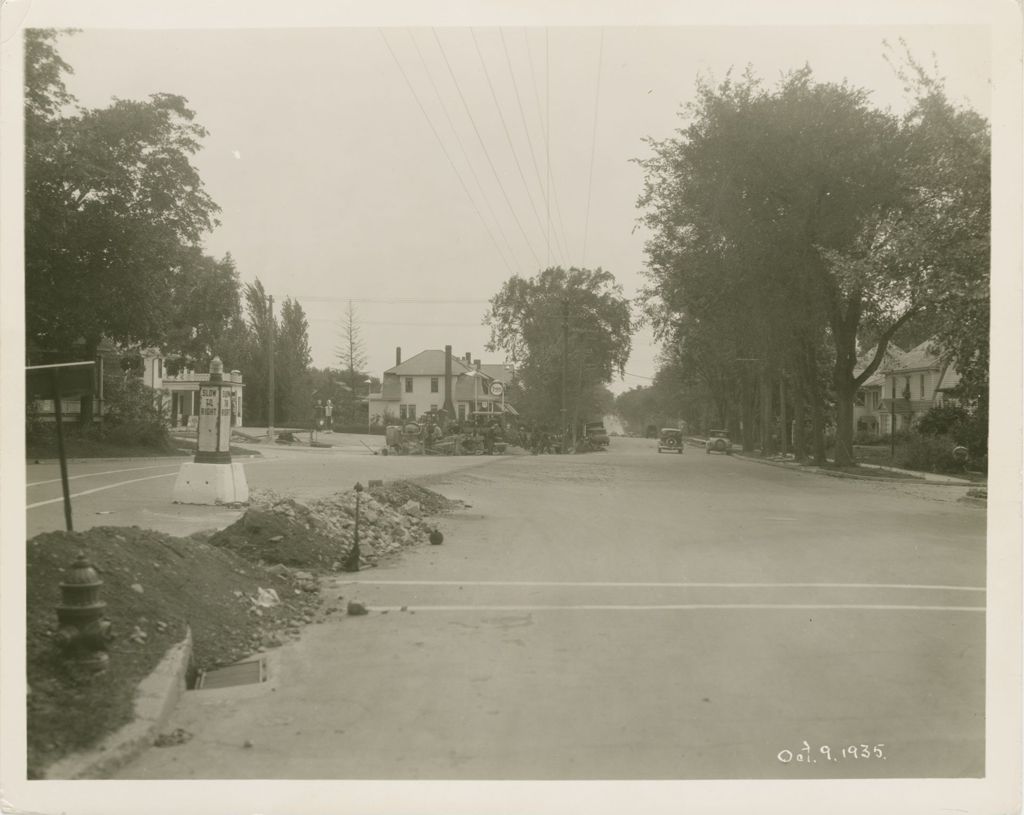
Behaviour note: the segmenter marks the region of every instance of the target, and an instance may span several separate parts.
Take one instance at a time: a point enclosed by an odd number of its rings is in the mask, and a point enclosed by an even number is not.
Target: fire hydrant
[[[74,659],[77,665],[95,673],[103,672],[108,664],[107,643],[112,638],[110,621],[103,619],[106,603],[99,599],[99,591],[103,583],[95,569],[81,552],[77,557],[60,586],[63,601],[57,608],[57,615],[60,626],[56,635],[57,643],[66,655]]]

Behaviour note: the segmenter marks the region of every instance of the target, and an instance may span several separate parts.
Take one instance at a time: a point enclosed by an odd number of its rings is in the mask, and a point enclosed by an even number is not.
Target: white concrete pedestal
[[[208,505],[215,504],[247,503],[249,498],[249,493],[244,469],[242,463],[200,463],[190,462],[182,465],[176,480],[173,494],[175,503]]]

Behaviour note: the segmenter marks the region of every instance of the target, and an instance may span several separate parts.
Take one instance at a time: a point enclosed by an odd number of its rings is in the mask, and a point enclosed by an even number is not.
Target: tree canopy
[[[516,404],[537,420],[555,424],[560,419],[563,385],[565,390],[567,419],[584,419],[607,408],[607,395],[601,387],[624,369],[631,347],[631,322],[630,305],[612,274],[601,269],[551,267],[530,278],[512,276],[492,299],[484,321],[491,331],[489,350],[504,350],[515,364],[522,393]]]
[[[750,72],[715,86],[699,82],[697,99],[688,109],[689,124],[668,140],[649,140],[653,155],[640,161],[646,182],[638,203],[653,234],[647,245],[648,309],[661,339],[683,343],[685,363],[697,369],[710,350],[719,356],[711,370],[730,373],[738,360],[756,364],[764,426],[770,419],[769,379],[790,380],[816,411],[822,410],[829,397],[818,387],[821,362],[831,363],[830,389],[837,407],[837,462],[847,463],[851,450],[853,401],[858,388],[877,368],[893,335],[913,319],[969,304],[976,323],[957,335],[969,346],[987,315],[988,125],[973,112],[956,110],[943,95],[941,85],[918,72],[916,105],[903,117],[874,107],[867,92],[847,84],[817,83],[808,67],[785,76],[775,88],[767,88]],[[946,351],[961,363],[968,358],[967,349],[956,351],[955,331],[946,318],[938,332]],[[866,366],[858,365],[858,350],[874,345],[878,353]],[[703,375],[706,386],[721,393],[723,384]],[[754,388],[747,388],[739,398],[753,400]],[[741,385],[748,374],[735,374]],[[753,418],[747,409],[744,426]]]
[[[65,351],[83,340],[90,356],[103,336],[119,342],[161,344],[191,318],[174,312],[175,305],[185,305],[174,295],[190,288],[205,271],[223,283],[231,274],[200,256],[201,237],[213,227],[217,210],[191,160],[206,133],[182,96],[156,93],[144,101],[117,100],[103,109],[72,108],[74,100],[64,86],[63,75],[71,69],[57,54],[55,43],[58,32],[35,30],[26,34],[26,146],[25,207],[26,319],[28,335],[40,346]],[[227,316],[221,313],[214,321],[222,323]]]

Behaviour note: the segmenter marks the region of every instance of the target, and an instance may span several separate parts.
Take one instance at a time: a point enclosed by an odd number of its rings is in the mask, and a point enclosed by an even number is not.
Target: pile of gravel
[[[425,514],[431,515],[443,513],[464,506],[461,502],[449,499],[438,493],[411,482],[399,480],[372,487],[369,492],[376,500],[393,508],[399,508],[411,501],[418,503]]]
[[[250,496],[250,506],[238,521],[209,538],[210,543],[233,551],[251,560],[297,568],[339,571],[354,545],[356,493],[350,490],[325,498],[302,502],[269,490],[254,490]],[[376,487],[372,493],[364,492],[360,499],[360,551],[362,564],[373,565],[381,557],[426,540],[432,527],[423,517],[448,499],[417,487],[416,495],[436,496],[425,508],[421,502],[408,498],[396,506],[403,492],[386,488],[383,496]]]

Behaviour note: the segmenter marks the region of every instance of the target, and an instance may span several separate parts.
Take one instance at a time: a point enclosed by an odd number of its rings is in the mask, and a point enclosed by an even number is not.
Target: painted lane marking
[[[69,497],[72,499],[111,489],[113,489],[130,484],[145,481],[162,478],[172,477],[177,475],[177,471],[173,472],[133,479],[99,487],[70,495]],[[31,509],[55,503],[59,503],[63,501],[63,497],[56,498],[42,501],[27,505],[26,509]]]
[[[847,604],[675,604],[653,605],[612,605],[579,604],[575,605],[445,605],[425,606],[417,605],[395,606],[367,606],[373,611],[400,611],[404,608],[412,612],[427,611],[454,612],[487,611],[529,612],[536,611],[667,611],[710,610],[840,610],[929,611],[986,612],[985,607]]]
[[[73,476],[69,476],[68,480],[71,480],[137,471],[152,469],[158,469],[172,466],[180,468],[180,463],[155,465],[143,467],[137,467],[91,473],[86,473]],[[32,487],[62,482],[60,478],[41,481],[28,483],[25,486]]]
[[[428,586],[493,586],[524,587],[592,587],[698,588],[821,588],[936,590],[986,592],[984,587],[903,584],[833,583],[735,583],[687,582],[600,582],[516,581],[426,581],[404,580],[338,580],[335,585]]]

